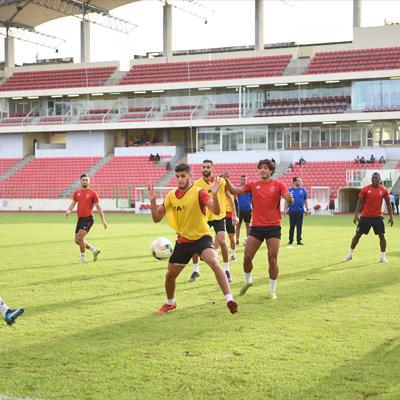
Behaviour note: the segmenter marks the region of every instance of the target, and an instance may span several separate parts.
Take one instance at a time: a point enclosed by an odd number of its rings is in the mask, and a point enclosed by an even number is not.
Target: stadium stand
[[[19,158],[3,158],[1,159],[0,160],[0,175],[4,174],[6,172],[13,167],[19,162],[23,159]]]
[[[308,68],[305,73],[308,74],[334,73],[338,72],[361,71],[373,70],[396,69],[400,67],[400,47],[390,47],[386,48],[373,48],[354,50],[323,52],[317,52],[311,61]]]
[[[216,60],[204,61],[174,62],[159,64],[149,64],[133,65],[130,70],[123,78],[119,84],[136,84],[191,81],[213,80],[246,78],[276,76],[281,76],[291,58],[291,55],[279,55],[277,56],[266,56]]]
[[[3,83],[0,87],[0,91],[34,90],[39,89],[65,88],[72,87],[102,86],[104,83],[116,69],[116,66],[112,67],[103,67],[71,69],[55,70],[46,70],[23,72],[16,72]]]
[[[12,176],[0,182],[0,196],[3,198],[56,198],[69,186],[75,181],[79,179],[79,175],[87,171],[100,160],[100,157],[67,157],[63,158],[35,158],[24,167],[19,170]]]

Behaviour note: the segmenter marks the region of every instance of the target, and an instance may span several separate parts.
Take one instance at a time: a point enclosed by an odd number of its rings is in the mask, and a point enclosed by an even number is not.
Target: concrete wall
[[[154,156],[157,152],[160,156],[164,155],[168,155],[172,157],[176,154],[176,146],[145,146],[141,147],[116,147],[114,150],[114,156],[149,156],[150,154],[154,154]]]
[[[283,152],[271,151],[243,151],[221,152],[200,152],[188,154],[188,164],[198,163],[202,163],[203,159],[210,159],[216,163],[252,163],[250,162],[257,163],[260,159],[270,158],[274,158],[279,165],[281,154]]]
[[[4,134],[0,135],[0,158],[24,158],[24,150],[23,135],[16,133],[10,134]]]

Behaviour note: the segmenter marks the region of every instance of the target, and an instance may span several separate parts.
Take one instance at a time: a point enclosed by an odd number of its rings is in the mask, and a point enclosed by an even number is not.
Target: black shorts
[[[210,228],[213,227],[216,234],[217,233],[221,231],[226,231],[225,220],[225,218],[222,218],[224,219],[208,221],[208,224]]]
[[[251,221],[252,214],[252,210],[251,209],[249,210],[240,210],[239,213],[239,223],[242,223],[243,219],[245,223],[250,223]]]
[[[272,238],[281,239],[281,227],[279,226],[270,226],[266,227],[251,227],[249,234],[249,236],[252,236],[262,242],[262,241],[267,240]]]
[[[382,234],[386,233],[385,232],[384,220],[383,217],[360,217],[360,218],[356,231],[357,233],[362,234],[368,235],[369,232],[371,228],[372,227],[374,231],[375,235]]]
[[[94,222],[94,220],[92,216],[90,217],[83,217],[78,219],[76,227],[75,233],[78,233],[80,229],[81,230],[84,230],[88,232],[89,232]]]
[[[169,260],[170,263],[175,264],[182,265],[186,265],[190,261],[194,254],[198,254],[201,256],[202,252],[209,248],[215,249],[212,238],[209,236],[204,236],[197,241],[190,243],[176,243],[172,254]]]
[[[225,218],[226,230],[228,234],[234,234],[235,232],[235,228],[232,222],[232,218]]]

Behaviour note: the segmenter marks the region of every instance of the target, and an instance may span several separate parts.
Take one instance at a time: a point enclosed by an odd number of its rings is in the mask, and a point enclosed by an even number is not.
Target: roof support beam
[[[13,68],[15,65],[15,55],[14,42],[14,38],[12,37],[6,36],[4,40],[5,48],[5,68]]]
[[[264,50],[264,0],[254,0],[255,2],[255,50],[258,51]]]
[[[80,41],[81,43],[81,63],[89,63],[90,61],[90,23],[89,21],[83,20],[81,23]]]
[[[353,28],[356,28],[361,27],[362,22],[361,13],[362,8],[361,5],[361,0],[353,0]]]
[[[172,58],[172,5],[167,3],[163,5],[163,56],[168,60]]]

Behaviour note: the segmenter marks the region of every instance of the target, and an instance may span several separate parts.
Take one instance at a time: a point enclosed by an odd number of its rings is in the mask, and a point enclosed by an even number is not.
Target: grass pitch
[[[278,301],[267,300],[267,278],[266,253],[264,245],[255,259],[254,285],[244,297],[238,297],[239,314],[231,316],[209,268],[201,263],[201,277],[196,283],[187,283],[191,267],[182,273],[177,282],[177,310],[166,316],[157,316],[154,312],[165,299],[163,284],[166,263],[151,258],[149,247],[152,240],[162,235],[174,240],[174,235],[165,223],[153,224],[149,216],[108,215],[109,229],[105,232],[97,218],[88,240],[102,250],[97,263],[78,264],[79,251],[73,240],[75,221],[74,215],[65,223],[62,214],[0,214],[1,256],[0,294],[10,306],[24,305],[26,312],[12,328],[0,323],[0,398],[71,399],[230,399],[317,400],[400,399],[399,280],[400,276],[399,219],[387,231],[389,265],[379,264],[379,240],[372,234],[362,238],[351,263],[343,264],[354,230],[351,216],[307,217],[304,222],[304,248],[286,249],[288,221],[284,221],[280,263],[281,273],[277,285]],[[230,264],[234,280],[231,291],[236,295],[243,281],[242,264],[243,248],[239,245],[238,262]]]

